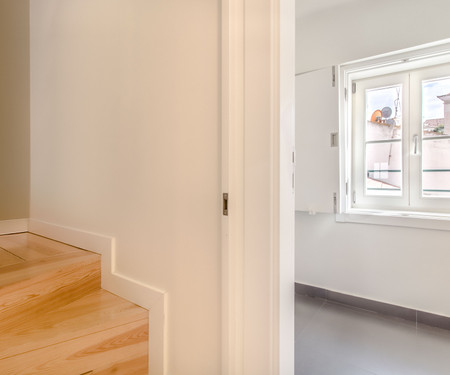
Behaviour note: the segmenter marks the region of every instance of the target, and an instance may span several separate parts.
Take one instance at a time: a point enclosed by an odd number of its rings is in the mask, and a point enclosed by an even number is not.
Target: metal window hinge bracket
[[[352,93],[355,94],[356,92],[356,83],[354,82],[352,82]]]

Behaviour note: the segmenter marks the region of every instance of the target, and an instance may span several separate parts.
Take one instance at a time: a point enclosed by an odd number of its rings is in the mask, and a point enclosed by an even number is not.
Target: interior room
[[[293,373],[294,306],[292,149],[294,142],[294,0],[258,1],[222,0],[0,0],[0,329],[0,374],[97,374],[188,375]],[[224,215],[225,194],[229,194],[228,215]],[[225,149],[233,156],[226,160]]]
[[[450,304],[445,292],[449,281],[448,267],[450,262],[448,225],[431,226],[429,220],[414,219],[405,222],[391,218],[387,221],[361,220],[344,213],[342,195],[345,188],[339,174],[341,151],[346,141],[339,123],[344,91],[339,92],[343,76],[338,69],[345,64],[447,39],[450,35],[445,19],[450,10],[450,5],[444,1],[417,2],[399,1],[336,1],[316,2],[297,1],[296,17],[296,236],[296,374],[444,374],[448,372],[448,351]],[[339,146],[334,145],[333,134],[339,133]]]
[[[23,309],[20,301],[5,313],[13,319],[19,311],[45,311],[31,328],[41,333],[41,348],[29,347],[33,340],[22,340],[12,352],[8,335],[2,335],[1,370],[30,365],[19,356],[34,353],[30,360],[36,361],[51,348],[72,354],[59,345],[76,339],[45,330],[58,311],[68,314],[71,328],[79,321],[66,307],[102,306],[114,311],[130,311],[131,320],[98,323],[97,317],[112,316],[104,311],[87,311],[79,344],[88,345],[81,337],[96,333],[101,348],[106,330],[112,343],[125,334],[118,327],[129,327],[126,336],[139,351],[131,357],[128,351],[119,347],[109,368],[98,362],[99,371],[136,370],[157,375],[220,374],[236,375],[291,374],[295,339],[295,375],[334,374],[380,375],[395,374],[447,374],[448,367],[450,302],[447,291],[450,259],[447,217],[425,218],[423,212],[413,218],[358,215],[344,210],[350,199],[340,169],[345,137],[341,131],[340,111],[347,87],[341,86],[347,68],[373,57],[388,58],[394,53],[412,53],[425,44],[430,57],[450,35],[447,25],[450,6],[447,0],[412,1],[402,0],[348,0],[296,1],[295,47],[279,41],[290,33],[291,24],[275,23],[294,15],[288,1],[279,1],[281,11],[269,1],[247,1],[245,9],[229,7],[238,16],[228,18],[232,32],[229,62],[242,62],[229,82],[235,118],[243,121],[237,176],[245,176],[240,198],[230,196],[229,207],[242,213],[235,249],[243,251],[223,256],[223,188],[222,164],[224,109],[224,1],[62,0],[0,0],[0,167],[1,171],[0,196],[0,267],[22,283],[16,271],[29,260],[34,266],[47,264],[40,255],[60,261],[78,276],[62,278],[69,298],[55,308],[53,296],[58,296],[59,284],[42,301],[44,310],[32,301],[32,309]],[[281,74],[277,58],[288,60],[295,51],[296,151],[295,265],[291,257],[292,169],[292,73]],[[373,118],[377,126],[389,125],[393,105]],[[28,295],[36,296],[37,277],[27,278]],[[77,290],[87,291],[88,302],[70,300]],[[444,123],[428,130],[446,138]],[[295,272],[295,333],[291,324]],[[78,375],[92,373],[92,368],[79,367]],[[14,290],[3,280],[1,294]],[[288,163],[272,158],[276,149]],[[82,258],[75,268],[66,259]],[[385,191],[393,183],[376,181]],[[289,215],[279,217],[284,203]],[[34,259],[20,255],[29,249]],[[276,196],[280,186],[289,193]],[[273,183],[279,172],[283,184]],[[61,268],[48,268],[56,276]],[[227,270],[233,277],[224,282]],[[55,365],[67,368],[64,360]]]

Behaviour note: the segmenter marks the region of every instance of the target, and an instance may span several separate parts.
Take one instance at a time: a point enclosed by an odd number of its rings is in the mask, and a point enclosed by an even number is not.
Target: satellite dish
[[[381,120],[382,115],[382,111],[378,110],[375,110],[372,115],[370,121],[373,122],[378,122],[378,120]]]
[[[389,118],[392,114],[392,109],[389,107],[384,107],[382,110],[382,117],[385,118]]]

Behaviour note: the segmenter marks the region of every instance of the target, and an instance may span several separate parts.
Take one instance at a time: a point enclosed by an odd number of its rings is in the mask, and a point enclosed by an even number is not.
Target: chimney
[[[441,96],[437,96],[439,99],[443,101],[444,105],[444,134],[446,135],[450,135],[450,93]]]

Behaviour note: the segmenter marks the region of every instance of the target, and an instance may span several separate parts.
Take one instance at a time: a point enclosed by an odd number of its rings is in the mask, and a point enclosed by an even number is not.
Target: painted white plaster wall
[[[439,40],[449,38],[448,17],[450,9],[450,3],[446,0],[411,1],[407,0],[355,0],[310,15],[303,18],[298,18],[296,22],[296,72],[298,73],[351,61]],[[297,7],[302,7],[302,2],[297,0]]]
[[[319,214],[315,216],[297,212],[296,217],[296,281],[336,291],[440,314],[450,316],[450,302],[445,297],[450,279],[450,232],[348,223],[336,223],[333,214]],[[450,30],[447,26],[447,16],[450,11],[450,2],[443,0],[433,0],[422,2],[380,0],[376,2],[370,1],[357,1],[302,19],[297,19],[296,40],[296,72],[302,72],[388,52],[450,37]]]
[[[218,375],[220,369],[220,213],[219,107],[220,73],[219,69],[220,25],[219,1],[205,0],[192,1],[172,0],[158,1],[136,0],[31,0],[31,218],[60,225],[116,237],[118,272],[167,292],[168,304],[168,374]]]
[[[30,106],[29,101],[29,4],[28,0],[0,0],[0,151],[0,221],[15,219],[27,219],[29,214],[29,182],[30,178],[29,125]]]
[[[450,316],[450,300],[446,298],[448,285],[450,278],[448,270],[450,263],[450,233],[446,231],[437,231],[411,228],[347,223],[336,223],[333,214],[319,214],[311,216],[303,212],[296,212],[296,219],[296,281],[336,291],[443,315]]]

